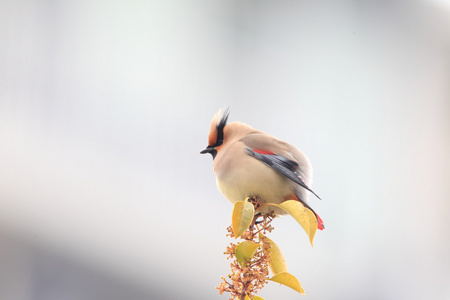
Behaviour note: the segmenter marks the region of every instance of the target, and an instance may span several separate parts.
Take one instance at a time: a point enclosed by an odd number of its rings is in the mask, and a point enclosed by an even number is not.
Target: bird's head
[[[200,152],[201,154],[210,153],[214,159],[217,154],[217,152],[222,145],[224,141],[224,130],[227,123],[228,117],[230,112],[228,107],[219,110],[214,116],[212,120],[208,137],[208,145],[205,149]]]

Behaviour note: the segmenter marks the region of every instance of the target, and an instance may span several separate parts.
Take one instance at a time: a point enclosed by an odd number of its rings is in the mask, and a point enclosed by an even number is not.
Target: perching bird
[[[235,122],[227,124],[230,109],[222,109],[213,116],[208,138],[208,147],[199,153],[210,153],[213,158],[213,168],[216,178],[217,185],[222,194],[232,203],[243,200],[250,196],[259,196],[262,202],[279,204],[287,200],[297,200],[312,211],[317,219],[318,229],[323,230],[324,226],[321,219],[308,204],[308,190],[320,199],[310,188],[312,180],[312,169],[308,158],[297,148],[275,137],[253,128],[241,122]],[[285,214],[283,210],[272,207],[262,208],[262,212],[267,213],[273,209],[277,215]]]

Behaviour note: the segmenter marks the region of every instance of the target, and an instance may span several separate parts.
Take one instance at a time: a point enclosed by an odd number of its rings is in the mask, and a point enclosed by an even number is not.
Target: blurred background
[[[272,236],[285,254],[290,272],[298,278],[307,292],[304,298],[290,289],[271,282],[258,294],[267,299],[446,299],[450,291],[450,231],[447,223],[450,207],[450,1],[364,1],[348,0],[300,1],[52,1],[0,1],[0,299],[30,300],[77,299],[228,299],[228,295],[219,296],[215,288],[230,269],[223,252],[231,240],[225,236],[233,208],[216,189],[211,157],[198,154],[206,146],[211,117],[220,107],[231,106],[230,121],[241,121],[296,145],[309,156],[315,171],[313,188],[324,201],[311,198],[311,204],[325,222],[326,230],[317,233],[313,249],[301,228],[290,217],[277,218]]]

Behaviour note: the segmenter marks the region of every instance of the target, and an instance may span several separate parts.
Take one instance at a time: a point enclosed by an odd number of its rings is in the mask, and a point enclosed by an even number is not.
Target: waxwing
[[[304,153],[297,148],[275,137],[240,122],[227,123],[229,108],[218,110],[212,120],[208,138],[208,146],[200,154],[210,153],[213,158],[213,167],[218,188],[223,195],[232,203],[242,201],[251,196],[259,196],[262,202],[279,204],[287,200],[297,200],[314,213],[317,219],[318,229],[324,229],[323,223],[319,216],[312,210],[308,203],[308,192],[312,193],[320,199],[310,188],[312,181],[312,169],[309,160]],[[281,215],[285,212],[277,208],[275,210],[271,207],[263,208],[261,212],[266,213],[273,209],[276,215]]]

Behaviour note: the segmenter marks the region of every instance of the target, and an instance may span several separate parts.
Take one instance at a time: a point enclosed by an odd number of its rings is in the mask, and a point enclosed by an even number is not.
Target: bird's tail
[[[295,194],[296,198],[298,198],[294,200],[297,200],[303,204],[306,207],[312,211],[315,216],[317,220],[317,225],[319,230],[321,230],[325,229],[324,223],[323,222],[319,215],[304,201],[300,198],[298,194]]]

